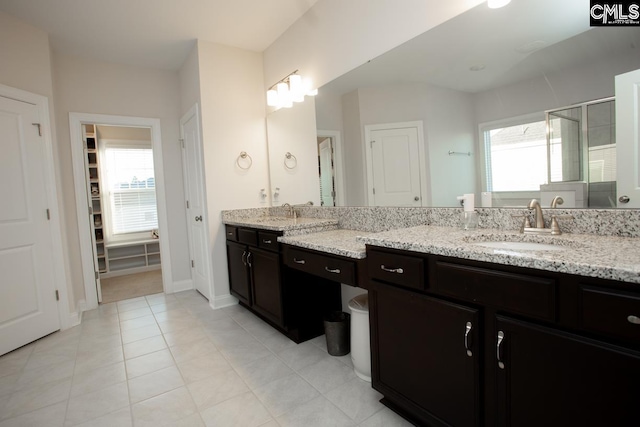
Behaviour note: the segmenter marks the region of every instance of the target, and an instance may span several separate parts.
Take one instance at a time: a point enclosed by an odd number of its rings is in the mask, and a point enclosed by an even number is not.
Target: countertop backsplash
[[[336,218],[339,222],[339,228],[372,232],[378,232],[421,225],[428,225],[458,227],[461,221],[462,209],[458,208],[371,207],[324,207],[305,206],[296,208],[301,217],[314,218]],[[551,220],[551,215],[571,215],[573,219],[558,219],[562,233],[583,234],[591,234],[607,236],[640,237],[640,209],[558,209],[542,208],[547,228]],[[533,221],[533,212],[525,208],[478,208],[480,229],[487,228],[510,230],[518,230],[522,223],[522,218],[516,218],[512,216],[527,214]],[[221,212],[223,219],[238,219],[270,215],[275,216],[286,216],[286,208],[280,207],[246,209]]]

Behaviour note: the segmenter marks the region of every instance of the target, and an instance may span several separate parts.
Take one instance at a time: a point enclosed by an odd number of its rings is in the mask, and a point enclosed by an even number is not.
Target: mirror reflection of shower
[[[332,137],[323,137],[321,136],[317,138],[318,148],[318,162],[319,166],[321,206],[336,206],[335,164],[335,151],[334,144]]]

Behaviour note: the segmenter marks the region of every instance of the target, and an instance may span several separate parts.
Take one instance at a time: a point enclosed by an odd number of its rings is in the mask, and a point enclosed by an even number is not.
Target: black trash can
[[[351,314],[339,311],[335,311],[327,314],[324,319],[324,326],[328,353],[333,356],[344,356],[350,352],[350,315]]]

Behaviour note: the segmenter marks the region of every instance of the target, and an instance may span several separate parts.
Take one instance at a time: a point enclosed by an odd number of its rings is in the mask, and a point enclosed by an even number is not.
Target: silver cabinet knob
[[[195,221],[202,221],[202,216],[200,215],[201,216],[196,216],[195,219]]]
[[[621,203],[627,204],[630,200],[630,198],[628,196],[624,195],[622,196],[620,196],[618,200]]]

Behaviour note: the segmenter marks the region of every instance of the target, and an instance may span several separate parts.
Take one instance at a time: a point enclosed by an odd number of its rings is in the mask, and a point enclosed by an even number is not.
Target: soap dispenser
[[[473,194],[465,194],[462,196],[458,196],[457,198],[463,206],[463,211],[461,221],[461,228],[465,230],[473,230],[477,228],[478,224],[478,213],[475,209],[474,203],[475,195]]]

